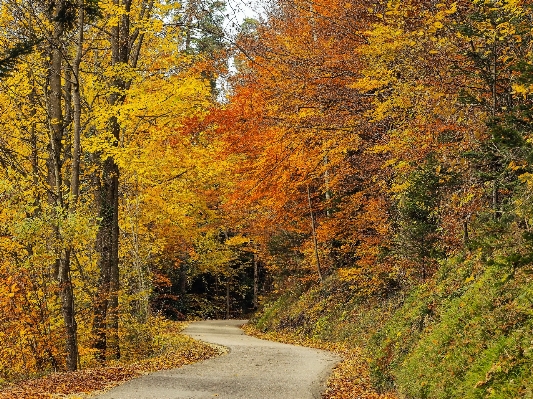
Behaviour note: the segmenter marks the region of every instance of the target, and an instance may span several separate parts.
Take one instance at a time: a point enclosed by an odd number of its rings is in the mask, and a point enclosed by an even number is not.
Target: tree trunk
[[[71,188],[71,212],[75,211],[79,194],[80,174],[80,143],[82,126],[81,125],[81,116],[82,112],[80,90],[80,68],[83,52],[84,30],[84,18],[83,0],[78,0],[78,40],[75,59],[72,66],[73,78],[72,98],[73,104],[73,127],[72,150],[72,164],[70,188]]]
[[[66,347],[67,351],[66,358],[67,370],[72,371],[77,370],[78,358],[77,331],[77,326],[75,318],[74,295],[70,272],[70,264],[71,254],[70,250],[65,250],[61,260],[59,281],[61,292],[62,307],[62,312],[66,330]]]
[[[61,0],[56,3],[50,18],[53,23],[53,31],[50,40],[50,66],[48,74],[49,81],[48,100],[49,123],[50,129],[50,139],[49,144],[50,158],[48,162],[48,174],[52,191],[51,200],[56,209],[63,210],[65,206],[62,189],[64,185],[62,179],[64,126],[62,96],[62,70],[63,58],[61,46],[61,38],[64,32],[64,22],[62,16],[66,6]],[[71,253],[68,248],[61,248],[57,254],[56,267],[56,275],[60,289],[61,305],[62,314],[65,327],[66,351],[66,366],[69,371],[77,370],[78,351],[77,346],[74,298],[70,272],[70,257]],[[58,240],[62,239],[58,225],[55,229]],[[62,218],[63,214],[59,213],[55,217]]]
[[[109,247],[110,245],[110,240],[106,233],[109,229],[106,225],[109,221],[104,212],[104,205],[107,201],[102,198],[104,191],[102,182],[98,181],[99,185],[97,203],[100,210],[99,215],[101,219],[97,237],[96,250],[99,255],[98,261],[99,275],[98,288],[94,302],[94,313],[92,329],[93,340],[92,345],[96,352],[97,359],[103,362],[106,358],[107,338],[107,328],[106,324],[108,308],[110,265],[108,258],[111,251]]]
[[[119,181],[118,174],[118,167],[113,161],[114,174],[112,178],[112,186],[111,184],[112,198],[113,216],[111,234],[111,258],[109,280],[110,295],[109,298],[108,329],[109,333],[108,342],[107,355],[109,359],[120,359],[120,350],[118,328],[119,330],[118,298],[119,294],[119,259],[118,252],[119,238],[118,209],[119,205],[118,196],[119,191],[118,188]]]
[[[98,351],[98,357],[101,361],[118,358],[120,354],[118,346],[118,325],[117,321],[118,313],[118,222],[118,168],[112,158],[107,158],[103,163],[102,177],[99,182],[97,203],[99,208],[100,225],[98,231],[96,249],[98,253],[99,283],[95,306],[93,324],[93,348]]]
[[[253,290],[253,307],[255,311],[258,307],[258,287],[259,283],[258,262],[258,258],[256,253],[253,253],[253,265],[254,269]]]
[[[330,181],[328,164],[329,162],[328,155],[324,155],[324,163],[325,169],[324,173],[325,195],[325,199],[327,203],[326,206],[326,216],[328,217],[332,217],[332,213],[329,202],[330,202],[331,198],[330,185]]]
[[[188,302],[187,293],[188,283],[187,279],[188,275],[188,259],[184,256],[180,261],[179,277],[180,281],[179,288],[179,297],[180,306],[181,308],[179,312],[186,313],[188,309]],[[177,316],[182,317],[181,314]]]
[[[93,324],[94,348],[98,350],[100,359],[120,359],[120,351],[118,335],[118,312],[119,274],[119,258],[118,254],[119,240],[118,212],[119,200],[119,169],[113,158],[108,158],[103,161],[101,178],[98,193],[99,215],[101,219],[98,233],[96,249],[99,255],[100,285],[97,295]],[[129,13],[131,9],[131,0],[122,3],[118,0],[114,0],[114,4],[124,6],[125,14],[121,15],[117,25],[111,28],[111,65],[128,64],[130,49],[130,32]],[[111,93],[108,97],[109,106],[115,106],[123,102],[127,84],[121,77],[115,77],[110,83]],[[121,128],[115,115],[109,119],[109,127],[115,139],[113,145],[118,147],[121,137]]]
[[[102,164],[102,170],[97,197],[101,221],[98,232],[96,249],[98,253],[101,284],[97,295],[93,325],[94,346],[100,353],[100,359],[118,359],[120,355],[118,332],[119,323],[118,298],[120,283],[118,247],[119,247],[119,227],[118,223],[119,199],[119,169],[113,158],[107,158]],[[120,15],[117,25],[110,28],[111,60],[111,66],[121,65],[128,66],[135,68],[141,51],[144,34],[138,29],[131,34],[130,25],[131,0],[113,0],[114,5],[123,7],[124,13]],[[125,100],[125,91],[131,86],[129,82],[120,77],[113,77],[109,83],[111,93],[108,97],[108,102],[111,107],[119,105]],[[121,141],[121,127],[116,116],[112,116],[107,123],[115,139],[113,145],[118,146]],[[139,15],[141,19],[148,19],[153,6],[153,1],[142,1]]]
[[[228,276],[226,283],[226,313],[225,317],[226,319],[230,319],[230,311],[231,313],[230,304],[230,279]]]
[[[313,212],[309,185],[307,185],[307,192],[308,204],[310,212],[311,223],[312,231],[312,235],[314,247],[315,258],[316,260],[317,272],[320,282],[322,282],[323,278],[321,270],[320,259],[318,249],[318,245],[317,241],[315,221]]]

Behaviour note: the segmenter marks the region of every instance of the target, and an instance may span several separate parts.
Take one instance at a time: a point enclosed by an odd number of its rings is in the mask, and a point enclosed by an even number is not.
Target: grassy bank
[[[421,285],[380,298],[364,299],[351,289],[349,284],[341,282],[334,276],[330,276],[324,284],[310,288],[296,287],[265,306],[252,322],[259,331],[289,334],[300,339],[343,344],[350,348],[360,347],[374,387],[381,392],[396,390],[400,396],[410,398],[533,398],[533,287],[531,266],[496,257],[489,261],[477,253],[449,260],[442,265],[438,274]]]

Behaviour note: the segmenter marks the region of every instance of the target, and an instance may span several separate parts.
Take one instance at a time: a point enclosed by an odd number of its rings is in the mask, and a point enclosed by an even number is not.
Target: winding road
[[[215,320],[191,323],[183,332],[196,339],[224,346],[230,350],[227,354],[177,369],[153,373],[130,381],[95,398],[102,399],[192,399],[203,398],[246,399],[306,399],[319,398],[325,387],[325,381],[332,368],[341,359],[328,352],[263,340],[244,335],[239,327],[247,321],[241,320]]]

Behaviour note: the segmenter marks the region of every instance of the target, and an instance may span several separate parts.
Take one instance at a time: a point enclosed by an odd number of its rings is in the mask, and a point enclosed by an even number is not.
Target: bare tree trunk
[[[67,355],[66,362],[68,371],[73,371],[77,369],[78,361],[77,329],[77,325],[75,319],[74,296],[70,270],[71,250],[64,250],[61,261],[59,281],[61,289],[62,311],[64,321],[67,334]]]
[[[64,133],[64,123],[62,105],[62,68],[63,58],[61,46],[61,38],[64,32],[64,22],[61,17],[66,7],[64,1],[60,0],[55,5],[50,19],[53,23],[53,32],[51,37],[48,102],[50,137],[49,147],[51,159],[48,163],[49,170],[50,184],[53,189],[53,203],[57,209],[62,210],[65,206],[63,195],[62,167],[63,165],[62,156]],[[63,247],[57,255],[57,276],[60,289],[61,305],[66,337],[66,366],[69,371],[77,370],[78,358],[74,301],[73,290],[70,273],[70,250]],[[55,233],[61,239],[58,226]],[[61,218],[63,214],[59,213],[56,217]]]
[[[120,351],[118,333],[119,322],[118,324],[119,263],[118,249],[119,245],[118,209],[119,203],[119,169],[113,158],[107,158],[103,163],[101,178],[98,193],[99,215],[101,219],[97,240],[96,249],[99,255],[100,289],[97,295],[93,324],[94,348],[98,350],[100,359],[120,359]],[[111,28],[111,65],[128,64],[131,47],[130,38],[130,24],[129,13],[131,9],[131,0],[124,1],[114,0],[114,4],[124,6],[125,14],[121,15],[118,24]],[[124,101],[127,84],[122,78],[116,77],[110,82],[110,86],[113,90],[108,99],[109,106],[116,106]],[[121,138],[121,128],[116,116],[109,118],[109,127],[115,139],[113,145],[118,146]]]
[[[50,150],[50,159],[48,163],[50,171],[50,183],[53,189],[53,201],[59,206],[63,207],[61,170],[62,166],[61,157],[62,151],[63,129],[62,96],[62,86],[61,82],[62,78],[61,70],[62,68],[62,55],[60,47],[60,39],[63,30],[61,23],[55,21],[54,33],[50,57],[48,103],[50,134],[49,148]],[[63,1],[55,7],[62,8]],[[57,9],[54,14],[60,13]]]
[[[111,234],[111,258],[109,280],[109,284],[110,294],[109,299],[108,330],[109,332],[107,354],[109,359],[120,359],[119,324],[118,299],[119,295],[119,258],[118,254],[119,236],[118,213],[119,202],[118,195],[119,192],[118,187],[119,182],[118,173],[118,167],[113,161],[114,173],[111,188],[113,204],[112,205],[114,210],[113,215]]]
[[[181,312],[186,313],[188,306],[188,300],[187,293],[188,283],[187,279],[189,266],[188,265],[188,260],[185,255],[181,260],[179,272],[180,283],[179,288],[179,299],[181,308]],[[178,317],[182,317],[181,315]]]
[[[72,202],[70,208],[72,213],[75,211],[79,194],[80,174],[80,140],[82,127],[81,124],[81,112],[82,114],[80,91],[80,68],[83,52],[84,30],[84,18],[83,0],[78,0],[78,38],[76,54],[72,67],[73,75],[73,87],[72,91],[73,111],[73,125],[72,152],[72,159],[71,182],[70,181]]]
[[[254,278],[253,281],[253,308],[256,309],[258,308],[258,287],[259,283],[258,262],[258,258],[257,253],[254,252],[253,255]]]
[[[230,304],[230,279],[231,281],[230,277],[228,277],[226,283],[226,313],[225,317],[226,319],[230,319],[230,311],[231,313]]]
[[[492,193],[492,202],[494,218],[495,220],[499,218],[499,200],[498,191],[499,191],[497,178],[496,180],[496,177],[493,182]]]
[[[118,331],[119,325],[119,314],[118,305],[120,282],[118,247],[119,249],[119,227],[118,223],[119,199],[119,169],[113,158],[107,158],[103,163],[97,198],[99,209],[99,215],[101,219],[97,239],[96,249],[99,255],[100,285],[97,296],[93,324],[94,348],[99,351],[101,359],[119,359],[120,351]],[[124,11],[121,15],[117,24],[110,29],[111,56],[111,64],[115,66],[121,64],[135,68],[138,61],[144,37],[143,33],[138,29],[131,33],[130,24],[130,16],[132,0],[114,0],[114,5],[123,7]],[[125,91],[131,86],[129,82],[120,77],[115,77],[108,83],[113,92],[108,96],[108,102],[110,106],[117,106],[125,100]],[[109,128],[115,139],[114,145],[118,146],[121,141],[121,127],[116,116],[112,116],[108,122]],[[139,15],[140,19],[148,19],[153,6],[153,0],[141,2]]]
[[[118,327],[116,333],[112,332],[111,317],[117,317],[118,291],[118,281],[110,282],[112,278],[118,280],[118,264],[113,264],[118,258],[118,242],[114,242],[118,228],[113,227],[118,220],[118,209],[115,205],[118,201],[118,176],[114,173],[117,167],[113,159],[107,158],[103,163],[102,176],[99,183],[97,203],[99,207],[100,226],[98,231],[96,249],[98,253],[99,283],[95,306],[93,324],[93,346],[98,352],[98,357],[101,361],[119,357],[118,342],[113,340],[118,334]],[[116,346],[110,348],[110,342]],[[117,300],[111,298],[117,296]],[[112,305],[116,308],[111,310]]]
[[[318,246],[316,233],[316,229],[314,215],[312,207],[310,191],[309,183],[307,186],[307,195],[311,221],[312,233],[316,263],[317,267],[317,272],[319,279],[320,282],[322,282],[323,278],[321,270],[320,259],[318,250]]]
[[[99,274],[98,288],[94,302],[94,313],[92,329],[93,340],[92,345],[95,350],[98,360],[105,361],[106,357],[107,339],[107,327],[106,323],[108,308],[109,284],[109,276],[110,274],[108,257],[111,250],[109,248],[109,239],[105,233],[110,229],[105,225],[109,223],[108,219],[101,216],[106,214],[103,211],[106,201],[102,198],[104,191],[102,182],[98,178],[98,190],[99,194],[96,199],[100,212],[99,214],[101,218],[99,229],[97,236],[96,250],[99,254],[98,262]]]
[[[329,205],[329,201],[331,200],[331,194],[329,186],[330,186],[330,181],[328,165],[329,162],[328,155],[324,155],[324,163],[325,169],[324,173],[325,193],[325,197],[327,204],[326,211],[326,215],[327,217],[331,217],[332,213],[331,209]]]

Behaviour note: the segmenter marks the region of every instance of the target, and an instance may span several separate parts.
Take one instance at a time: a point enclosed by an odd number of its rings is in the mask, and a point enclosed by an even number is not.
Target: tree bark
[[[48,163],[50,183],[53,193],[51,197],[52,203],[58,212],[56,218],[63,218],[62,211],[65,207],[63,192],[64,185],[62,180],[64,125],[62,95],[62,68],[63,60],[61,39],[65,30],[64,22],[61,16],[64,12],[66,6],[64,1],[60,0],[55,5],[50,18],[53,23],[53,30],[50,39],[50,67],[48,73],[49,88],[48,93],[48,106],[50,133],[49,149],[50,155]],[[78,359],[77,338],[77,329],[75,319],[74,297],[70,271],[70,257],[71,253],[68,248],[61,248],[57,254],[56,265],[56,275],[60,289],[61,307],[65,327],[66,349],[66,366],[69,371],[77,370]],[[58,225],[55,229],[58,240],[62,241]]]
[[[226,283],[226,313],[225,317],[226,319],[230,319],[230,311],[231,313],[230,304],[230,280],[231,280],[228,276]]]
[[[253,281],[253,307],[255,311],[258,307],[258,284],[259,286],[258,260],[257,253],[254,252],[253,255],[254,278]]]
[[[329,161],[327,153],[324,157],[324,163],[325,169],[324,174],[325,194],[325,198],[327,203],[326,208],[326,216],[331,218],[332,214],[332,213],[329,202],[330,202],[331,198],[330,185],[330,181],[328,165]]]
[[[318,249],[318,245],[317,241],[315,221],[312,206],[309,183],[307,186],[307,192],[308,204],[310,212],[311,224],[312,230],[312,234],[314,249],[315,256],[317,269],[317,273],[319,278],[319,281],[322,282],[323,278],[321,270],[320,259]]]
[[[81,116],[82,112],[80,90],[80,65],[82,60],[84,35],[84,17],[83,0],[78,0],[78,39],[75,59],[72,66],[73,76],[72,98],[73,104],[73,127],[72,150],[72,164],[70,188],[71,188],[71,211],[74,212],[76,208],[79,195],[80,175],[80,158],[81,132],[82,128],[81,123]]]
[[[66,363],[68,371],[74,371],[77,369],[78,361],[77,327],[75,319],[75,312],[73,287],[70,272],[71,251],[67,249],[63,251],[63,255],[61,260],[59,282],[61,290],[62,312],[67,335],[66,346],[67,351],[66,358]]]
[[[102,177],[99,181],[97,202],[99,209],[100,224],[97,236],[96,252],[98,252],[99,284],[97,295],[95,299],[95,308],[93,322],[93,346],[97,351],[97,357],[102,361],[119,357],[120,353],[118,346],[118,324],[115,330],[115,319],[118,314],[118,242],[118,208],[118,179],[117,166],[112,158],[108,158],[103,162]],[[112,278],[116,281],[111,282]]]
[[[119,245],[119,226],[118,222],[119,202],[119,167],[112,158],[107,158],[102,163],[102,171],[98,186],[97,201],[101,220],[97,237],[96,250],[98,254],[98,264],[100,272],[100,285],[95,302],[95,309],[93,323],[93,347],[98,350],[100,359],[118,359],[120,355],[118,332],[119,322],[119,295],[120,281],[118,249]],[[114,0],[114,5],[123,7],[125,13],[120,16],[118,23],[110,29],[111,58],[111,66],[123,65],[135,68],[140,54],[144,35],[137,30],[131,34],[130,24],[131,0]],[[118,76],[111,79],[109,86],[111,93],[107,99],[110,106],[114,107],[124,102],[126,91],[131,83]],[[121,141],[121,127],[116,116],[112,116],[108,121],[108,126],[114,137],[114,146],[118,146]],[[148,18],[153,6],[153,1],[143,1],[141,7],[139,16],[142,20]]]

